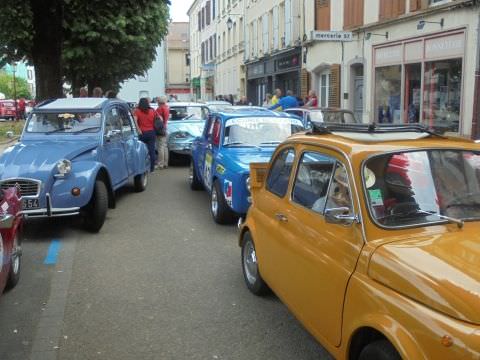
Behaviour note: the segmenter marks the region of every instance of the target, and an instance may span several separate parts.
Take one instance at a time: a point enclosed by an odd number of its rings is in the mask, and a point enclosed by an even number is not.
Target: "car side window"
[[[107,111],[105,119],[105,134],[112,130],[122,131],[122,123],[120,117],[118,108],[114,107],[113,107]]]
[[[129,135],[132,134],[133,130],[132,126],[128,113],[125,109],[121,108],[120,109],[120,118],[122,125],[122,131],[125,135]]]
[[[292,194],[292,198],[293,202],[297,203],[320,214],[324,213],[328,192],[329,186],[335,166],[336,162],[334,158],[315,152],[305,152],[300,160],[296,176]]]
[[[352,214],[352,206],[351,193],[349,184],[347,171],[344,165],[337,162],[334,174],[329,188],[326,209],[343,208],[347,208],[346,214]]]
[[[271,192],[281,197],[285,196],[287,192],[289,181],[290,175],[292,170],[293,164],[295,157],[295,152],[291,147],[280,152],[275,159],[271,167],[267,180],[267,189]]]

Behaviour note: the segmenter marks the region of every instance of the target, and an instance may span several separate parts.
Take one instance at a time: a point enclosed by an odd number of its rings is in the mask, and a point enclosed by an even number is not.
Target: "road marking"
[[[46,256],[44,262],[45,265],[52,265],[56,264],[61,246],[61,242],[58,240],[52,240],[51,244],[50,245]]]

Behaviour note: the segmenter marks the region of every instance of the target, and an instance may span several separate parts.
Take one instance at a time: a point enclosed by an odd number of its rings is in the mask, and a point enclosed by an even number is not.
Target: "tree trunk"
[[[35,69],[37,100],[43,100],[53,98],[63,97],[63,88],[61,62],[63,35],[63,26],[62,28],[63,15],[62,0],[46,0],[40,1],[34,0],[30,0],[33,16],[33,25],[32,58]]]

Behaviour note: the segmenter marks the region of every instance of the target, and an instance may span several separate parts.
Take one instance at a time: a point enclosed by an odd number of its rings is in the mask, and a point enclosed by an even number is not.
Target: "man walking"
[[[282,96],[282,92],[278,87],[275,91],[273,96],[271,100],[271,105],[277,105],[280,100]]]
[[[287,91],[287,96],[281,98],[277,104],[272,105],[272,106],[268,108],[271,110],[278,110],[280,111],[285,110],[290,108],[294,108],[299,106],[297,98],[293,96],[293,92],[290,90]]]
[[[163,169],[168,167],[169,156],[168,145],[167,147],[168,132],[163,136],[157,136],[157,144],[158,158],[157,156],[158,161],[157,165],[159,169]],[[166,96],[158,96],[157,101],[158,107],[156,111],[158,115],[162,118],[164,124],[164,128],[167,129],[167,126],[170,114],[170,110],[168,105]]]

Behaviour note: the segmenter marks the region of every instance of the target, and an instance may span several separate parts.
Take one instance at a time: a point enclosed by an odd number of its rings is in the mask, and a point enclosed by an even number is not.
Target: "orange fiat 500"
[[[468,140],[444,137],[430,132],[419,126],[325,125],[315,127],[311,133],[295,135],[278,147],[269,164],[252,164],[250,184],[253,202],[245,222],[241,225],[240,240],[243,272],[247,287],[256,295],[266,294],[270,289],[284,302],[300,321],[337,359],[480,359],[480,145]]]

